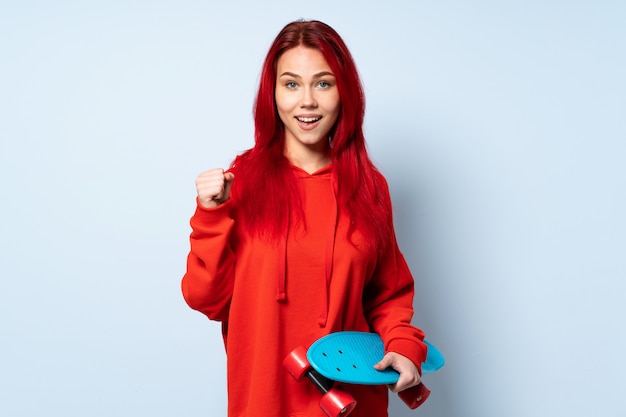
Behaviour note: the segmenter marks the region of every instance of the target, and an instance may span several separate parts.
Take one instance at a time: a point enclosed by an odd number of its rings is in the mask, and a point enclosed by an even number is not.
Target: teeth
[[[301,122],[308,123],[316,122],[317,121],[321,119],[321,117],[297,117],[297,120]]]

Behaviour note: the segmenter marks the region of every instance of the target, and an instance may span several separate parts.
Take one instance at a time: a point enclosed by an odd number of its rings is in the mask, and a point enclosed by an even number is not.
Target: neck
[[[286,155],[290,163],[295,166],[301,169],[310,174],[311,174],[321,169],[330,164],[331,160],[328,155],[321,156],[317,159],[311,158],[301,159]]]
[[[328,151],[328,147],[321,148],[317,149],[308,147],[299,147],[296,149],[287,145],[285,148],[284,154],[291,164],[301,169],[310,174],[311,174],[330,164],[331,160]]]

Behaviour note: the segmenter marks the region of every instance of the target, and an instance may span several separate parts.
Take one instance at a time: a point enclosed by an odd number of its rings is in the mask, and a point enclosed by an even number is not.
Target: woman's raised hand
[[[215,208],[229,199],[230,189],[234,178],[234,174],[230,172],[226,172],[221,168],[217,168],[200,173],[196,180],[196,186],[199,204],[206,208]]]

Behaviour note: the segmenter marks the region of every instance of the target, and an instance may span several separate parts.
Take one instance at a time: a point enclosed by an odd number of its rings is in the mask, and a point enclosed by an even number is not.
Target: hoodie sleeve
[[[235,257],[230,244],[230,238],[235,221],[230,217],[230,200],[215,208],[206,209],[198,204],[195,213],[191,219],[190,251],[187,260],[187,269],[182,281],[182,291],[184,299],[190,307],[203,313],[213,320],[224,321],[228,320],[228,313],[233,290]]]
[[[421,363],[426,360],[427,347],[423,341],[424,335],[422,330],[411,325],[413,313],[414,280],[407,264],[394,239],[392,249],[389,254],[381,258],[373,276],[365,290],[364,297],[364,304],[366,317],[371,329],[380,335],[385,345],[385,351],[398,353],[412,360],[417,367],[421,375]]]

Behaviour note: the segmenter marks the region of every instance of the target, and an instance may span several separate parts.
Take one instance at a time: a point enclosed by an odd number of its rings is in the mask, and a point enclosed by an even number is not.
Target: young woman
[[[397,392],[418,384],[426,349],[423,331],[411,325],[414,282],[394,236],[391,202],[386,181],[368,158],[363,134],[364,98],[355,64],[343,40],[330,26],[318,21],[299,21],[288,24],[278,35],[266,56],[255,106],[255,146],[235,159],[228,172],[220,168],[201,173],[196,180],[198,206],[192,219],[191,248],[181,290],[189,306],[222,323],[228,365],[228,412],[230,417],[324,417],[319,402],[321,395],[313,385],[296,382],[281,366],[286,355],[299,345],[307,346],[328,333],[347,330],[378,332],[387,352],[377,368],[394,367],[402,376],[390,390]],[[358,403],[351,417],[387,417],[387,386],[352,386],[348,389]]]

